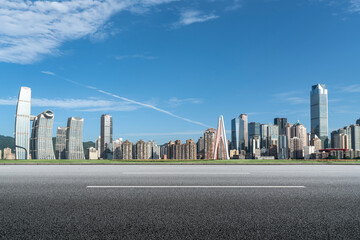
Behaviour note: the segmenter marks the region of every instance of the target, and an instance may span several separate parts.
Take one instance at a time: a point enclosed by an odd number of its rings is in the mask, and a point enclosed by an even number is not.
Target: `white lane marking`
[[[251,174],[247,172],[235,173],[213,173],[195,172],[189,172],[185,173],[181,172],[169,172],[165,173],[159,172],[124,172],[121,174],[132,175],[177,175],[175,174],[182,175],[247,175]]]
[[[87,186],[86,188],[131,188],[277,188],[282,189],[301,188],[306,188],[306,186],[225,186],[200,186],[184,186],[178,185],[172,186],[168,186],[164,185],[166,186]]]

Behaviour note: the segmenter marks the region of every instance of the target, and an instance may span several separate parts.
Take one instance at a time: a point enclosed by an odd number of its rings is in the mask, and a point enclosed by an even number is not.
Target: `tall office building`
[[[288,159],[289,157],[288,153],[289,153],[288,147],[288,143],[287,136],[285,135],[280,135],[279,138],[279,149],[278,158],[281,159]]]
[[[279,131],[279,126],[277,125],[269,124],[268,129],[268,141],[269,147],[272,145],[278,145]]]
[[[18,159],[29,159],[30,142],[29,144],[30,138],[30,125],[31,103],[31,89],[27,87],[21,87],[18,98],[16,113],[15,126],[15,147],[16,145],[15,158]]]
[[[248,132],[248,116],[245,114],[241,114],[239,117],[239,151],[244,150],[244,151],[248,151],[249,142],[248,137],[249,137]]]
[[[52,131],[54,119],[54,113],[48,110],[40,114],[34,119],[33,124],[30,145],[32,159],[55,159],[53,144],[52,137]]]
[[[286,128],[287,122],[287,118],[275,118],[274,121],[274,125],[277,125],[279,129],[279,135],[286,135]]]
[[[66,153],[65,155],[66,149],[66,139],[67,127],[58,127],[57,130],[55,146],[55,155],[56,159],[65,159],[66,157]]]
[[[256,136],[260,138],[260,123],[256,122],[252,122],[248,124],[248,136],[249,140],[252,138]]]
[[[223,116],[219,116],[218,125],[215,135],[215,141],[214,154],[213,159],[230,159],[229,155],[228,146],[228,142],[226,137],[226,133],[224,123]]]
[[[352,138],[351,139],[351,143],[352,149],[356,151],[360,151],[360,126],[358,125],[352,125],[350,126],[351,130],[351,134]]]
[[[66,144],[66,159],[85,159],[83,147],[83,126],[84,120],[83,118],[75,117],[71,117],[69,118],[68,119],[67,125]]]
[[[359,118],[356,122],[357,125],[360,125],[360,120]]]
[[[231,149],[233,149],[238,150],[239,146],[239,123],[238,119],[235,118],[231,120]]]
[[[261,124],[260,127],[260,147],[263,149],[264,148],[268,149],[270,145],[268,141],[269,140],[268,136],[269,126],[268,124]]]
[[[311,110],[311,132],[312,136],[317,135],[321,139],[322,143],[322,148],[327,148],[328,146],[328,91],[325,84],[318,84],[313,86],[310,94]]]
[[[112,148],[113,138],[113,121],[112,117],[108,114],[103,114],[101,117],[101,135],[100,154],[101,158],[106,159],[110,159],[112,158],[113,146]]]

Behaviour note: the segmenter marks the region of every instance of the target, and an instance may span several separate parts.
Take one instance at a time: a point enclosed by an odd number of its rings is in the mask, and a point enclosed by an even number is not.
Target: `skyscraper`
[[[101,117],[101,136],[100,153],[100,157],[104,159],[111,159],[112,154],[113,150],[112,144],[113,142],[113,122],[112,118],[113,117],[108,114],[103,114]]]
[[[75,117],[72,117],[68,118],[67,126],[66,143],[66,158],[69,159],[85,159],[83,147],[83,126],[84,120],[83,118]]]
[[[54,113],[48,110],[40,114],[34,119],[33,124],[30,145],[32,159],[55,159],[53,144],[52,137],[52,130],[54,119]]]
[[[56,159],[65,159],[66,157],[65,153],[66,149],[66,139],[67,127],[58,127],[57,130],[55,148],[55,155]]]
[[[261,148],[265,148],[268,149],[270,145],[268,141],[269,140],[268,136],[269,126],[268,124],[261,124],[260,127],[260,146]]]
[[[254,137],[256,136],[260,138],[260,123],[256,122],[252,122],[248,124],[248,136],[249,140]]]
[[[277,125],[279,128],[279,135],[286,135],[286,128],[287,122],[287,118],[275,118],[274,121],[274,125]]]
[[[360,120],[359,118],[356,122],[357,125],[360,125]]]
[[[316,135],[321,139],[322,143],[322,148],[328,148],[328,91],[325,84],[318,84],[313,86],[310,94],[311,110],[311,134]]]
[[[248,137],[248,118],[246,114],[241,114],[239,117],[239,151],[244,150],[244,151],[248,151],[249,142]]]
[[[228,143],[226,137],[226,133],[224,123],[223,116],[219,116],[218,125],[215,135],[215,140],[214,155],[213,159],[230,159],[229,154],[228,147]]]
[[[351,134],[352,138],[351,139],[351,143],[352,149],[356,151],[360,151],[360,126],[358,125],[352,125],[350,126],[351,130]]]
[[[29,157],[30,125],[31,103],[31,89],[27,87],[21,87],[18,98],[16,113],[15,128],[15,143],[16,149],[15,153],[16,159],[28,159]]]
[[[288,154],[289,152],[288,147],[288,143],[287,136],[285,135],[280,135],[279,138],[279,151],[278,158],[281,159],[287,159],[289,158]]]
[[[234,149],[238,150],[239,146],[239,123],[238,119],[235,118],[231,120],[231,149]]]

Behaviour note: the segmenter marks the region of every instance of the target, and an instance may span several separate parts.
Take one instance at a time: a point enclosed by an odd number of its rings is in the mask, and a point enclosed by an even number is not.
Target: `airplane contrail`
[[[150,104],[148,104],[137,101],[124,97],[115,94],[99,89],[96,87],[85,85],[81,83],[61,77],[52,72],[48,71],[41,71],[41,73],[59,78],[73,84],[96,91],[105,95],[107,95],[124,101],[144,107],[149,108],[154,110],[168,115],[185,121],[191,123],[199,125],[204,127],[209,128],[206,124],[183,117],[180,116],[172,113],[168,111],[157,107]]]

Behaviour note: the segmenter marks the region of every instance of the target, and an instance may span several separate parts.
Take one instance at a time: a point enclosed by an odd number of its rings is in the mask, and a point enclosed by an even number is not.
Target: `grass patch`
[[[110,164],[221,164],[260,164],[258,165],[265,164],[360,164],[360,160],[358,159],[351,160],[345,159],[330,159],[308,160],[290,160],[292,159],[284,160],[262,160],[248,159],[220,160],[164,160],[160,159],[158,160],[0,160],[0,164],[19,164],[40,165],[44,164],[55,165],[72,165],[79,164],[94,165],[99,164],[103,165]]]

